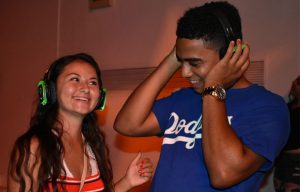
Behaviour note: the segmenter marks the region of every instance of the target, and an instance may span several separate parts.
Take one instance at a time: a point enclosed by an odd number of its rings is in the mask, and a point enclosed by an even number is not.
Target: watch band
[[[202,93],[202,97],[206,96],[207,95],[211,95],[217,98],[222,101],[226,99],[226,92],[224,88],[220,85],[214,85],[216,86],[211,86],[204,88],[204,89]]]

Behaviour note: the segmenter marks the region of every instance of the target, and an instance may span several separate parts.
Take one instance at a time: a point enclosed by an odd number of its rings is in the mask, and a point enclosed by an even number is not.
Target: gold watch
[[[214,96],[220,100],[222,101],[226,99],[226,92],[224,88],[220,85],[214,85],[216,86],[212,86],[204,88],[203,92],[202,93],[202,97],[207,96],[205,95],[210,95]]]

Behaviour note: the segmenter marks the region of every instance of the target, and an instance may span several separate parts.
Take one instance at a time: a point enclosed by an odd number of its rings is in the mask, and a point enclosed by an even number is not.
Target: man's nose
[[[189,64],[185,63],[183,63],[182,68],[182,76],[185,78],[191,77],[193,73],[192,74],[191,67]]]

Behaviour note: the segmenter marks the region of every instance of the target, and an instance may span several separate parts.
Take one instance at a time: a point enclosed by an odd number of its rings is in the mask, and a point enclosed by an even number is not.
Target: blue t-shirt
[[[258,190],[266,172],[272,165],[276,157],[285,144],[287,140],[289,132],[289,120],[287,107],[284,101],[280,96],[276,95],[257,85],[253,85],[242,89],[231,89],[227,90],[226,109],[229,123],[244,144],[258,154],[264,157],[267,161],[260,169],[248,178],[240,183],[225,190],[218,190],[211,187],[208,175],[208,171],[205,165],[202,148],[202,99],[201,94],[197,93],[191,88],[184,88],[174,93],[170,96],[156,101],[153,110],[157,118],[164,137],[159,161],[151,187],[151,192],[181,192],[186,191],[190,192],[211,191],[225,191],[252,192]]]

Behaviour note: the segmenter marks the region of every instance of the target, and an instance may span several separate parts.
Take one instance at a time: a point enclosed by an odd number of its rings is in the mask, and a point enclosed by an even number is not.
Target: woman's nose
[[[80,84],[80,92],[87,93],[89,92],[89,88],[88,83],[82,82]]]

